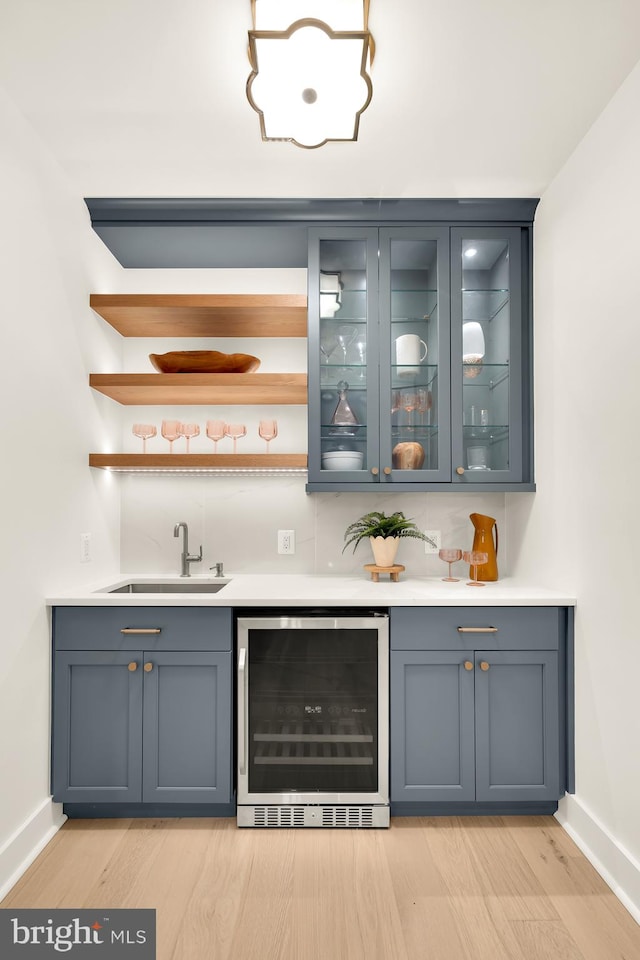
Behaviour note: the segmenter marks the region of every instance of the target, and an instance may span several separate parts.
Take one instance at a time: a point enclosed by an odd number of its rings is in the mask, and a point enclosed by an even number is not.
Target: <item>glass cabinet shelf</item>
[[[489,364],[484,362],[479,363],[465,364],[462,365],[463,386],[464,390],[475,388],[487,388],[491,390],[498,386],[502,382],[508,379],[510,368],[508,363],[498,364]]]
[[[492,321],[503,308],[509,303],[510,293],[508,289],[476,289],[462,288],[463,321]]]
[[[392,426],[391,435],[394,441],[400,438],[404,440],[419,439],[430,439],[438,433],[438,425],[420,425]]]
[[[366,431],[366,424],[360,423],[356,425],[344,426],[332,423],[321,423],[322,437],[328,439],[334,439],[338,440],[342,438],[350,440],[364,439],[364,434]]]
[[[410,365],[397,365],[393,364],[391,368],[391,385],[393,390],[402,390],[403,388],[422,387],[432,387],[437,378],[438,368],[434,365],[429,365],[423,364],[418,366]]]
[[[392,322],[428,322],[437,312],[437,294],[435,290],[408,290],[391,290],[391,311],[390,318]]]
[[[495,443],[508,438],[509,429],[508,425],[500,424],[490,424],[482,427],[465,425],[463,428],[463,433],[465,440],[476,440],[483,443]]]

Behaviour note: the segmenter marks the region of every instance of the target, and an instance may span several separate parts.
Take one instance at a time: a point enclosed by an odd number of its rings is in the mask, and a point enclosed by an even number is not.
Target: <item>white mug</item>
[[[426,343],[417,335],[413,334],[407,334],[399,337],[395,340],[396,356],[396,364],[400,367],[405,368],[398,371],[398,376],[410,376],[418,371],[414,366],[420,364],[425,360],[428,350]]]

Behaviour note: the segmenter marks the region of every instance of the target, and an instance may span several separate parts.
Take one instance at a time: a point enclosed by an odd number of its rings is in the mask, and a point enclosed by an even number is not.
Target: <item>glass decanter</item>
[[[330,422],[335,426],[350,426],[358,424],[358,420],[351,407],[347,396],[349,385],[345,380],[340,380],[337,385],[339,399]]]

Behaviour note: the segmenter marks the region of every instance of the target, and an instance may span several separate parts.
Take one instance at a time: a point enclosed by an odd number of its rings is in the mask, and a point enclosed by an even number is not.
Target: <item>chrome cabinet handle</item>
[[[238,763],[240,775],[244,776],[246,772],[246,761],[245,742],[248,735],[246,728],[245,705],[246,671],[246,648],[242,647],[239,652],[238,671],[239,678],[238,689],[238,715],[242,722],[243,731],[242,736],[238,738]]]
[[[161,634],[161,628],[128,628],[121,628],[120,632],[127,635],[136,634],[143,634],[147,635],[152,634]]]
[[[498,632],[498,628],[493,626],[483,627],[466,627],[458,626],[457,631],[461,633],[493,633]]]

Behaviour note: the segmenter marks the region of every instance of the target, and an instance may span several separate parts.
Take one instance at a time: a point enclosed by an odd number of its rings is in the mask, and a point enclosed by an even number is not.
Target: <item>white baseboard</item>
[[[640,864],[611,834],[607,829],[580,801],[575,795],[566,795],[560,802],[556,817],[563,827],[636,921],[640,924]]]
[[[42,803],[9,838],[0,849],[0,902],[5,897],[27,869],[67,819],[62,810],[62,805],[54,802],[47,797]]]

